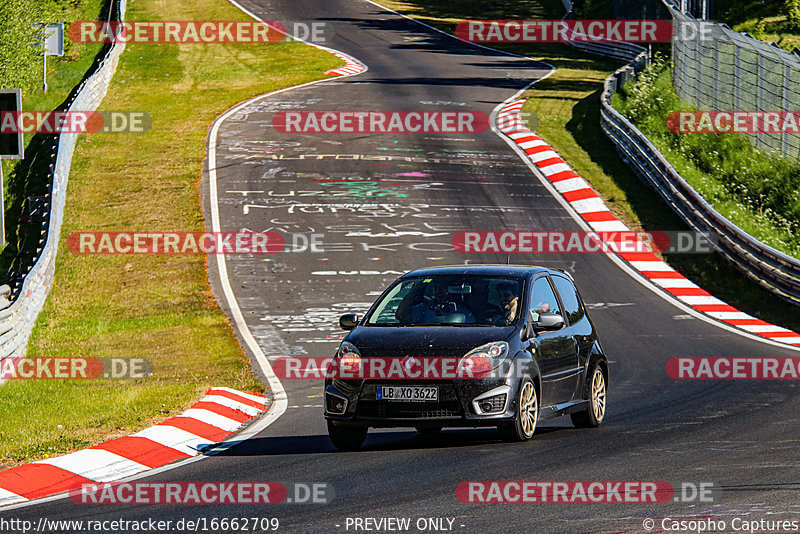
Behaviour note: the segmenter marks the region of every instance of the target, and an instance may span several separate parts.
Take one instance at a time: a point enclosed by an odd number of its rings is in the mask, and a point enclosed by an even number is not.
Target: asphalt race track
[[[255,437],[216,455],[147,476],[146,481],[258,481],[326,483],[335,496],[329,505],[285,503],[272,506],[84,506],[63,498],[13,510],[13,516],[25,519],[120,519],[276,516],[282,532],[345,532],[348,517],[450,518],[455,532],[644,532],[644,518],[700,516],[797,519],[800,508],[800,429],[796,407],[800,397],[796,381],[674,381],[665,374],[666,360],[678,356],[797,356],[799,352],[736,334],[690,315],[601,254],[515,255],[513,262],[566,269],[574,276],[612,364],[606,421],[596,430],[575,430],[567,417],[543,422],[530,443],[502,443],[493,429],[446,430],[436,437],[423,437],[411,429],[371,431],[361,452],[338,453],[329,442],[322,414],[321,380],[283,380],[288,406],[285,413]],[[360,0],[247,0],[241,5],[265,20],[319,20],[332,24],[336,34],[328,46],[352,55],[370,68],[366,73],[294,89],[252,101],[219,123],[215,165],[221,230],[324,234],[324,251],[301,250],[269,256],[229,256],[225,258],[231,288],[250,332],[266,356],[332,356],[342,336],[337,317],[347,311],[362,312],[397,275],[419,266],[473,263],[506,263],[505,255],[464,255],[452,251],[451,236],[460,230],[582,230],[571,215],[498,134],[281,134],[272,129],[272,116],[278,111],[350,110],[491,111],[550,70],[550,66],[463,43]],[[465,504],[456,499],[457,484],[471,480],[650,480],[697,484],[711,482],[718,488],[713,503],[619,504]],[[209,259],[213,287],[227,311],[214,258]],[[211,210],[207,181],[202,188],[207,218]]]

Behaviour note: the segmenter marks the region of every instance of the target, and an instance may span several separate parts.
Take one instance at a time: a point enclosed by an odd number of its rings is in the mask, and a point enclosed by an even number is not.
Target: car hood
[[[457,327],[453,326],[433,327],[369,327],[359,326],[347,336],[346,340],[356,346],[363,357],[390,357],[413,356],[421,357],[446,356],[462,356],[472,349],[490,342],[506,340],[515,330],[515,326],[501,327]]]

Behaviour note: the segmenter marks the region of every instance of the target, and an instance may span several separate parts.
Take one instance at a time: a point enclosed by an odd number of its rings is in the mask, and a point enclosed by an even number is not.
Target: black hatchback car
[[[341,328],[351,331],[342,342],[325,383],[325,415],[331,440],[337,448],[349,450],[360,448],[370,427],[413,427],[423,433],[436,433],[445,426],[496,426],[507,439],[523,441],[532,438],[538,420],[569,414],[576,427],[596,427],[605,416],[608,379],[608,363],[595,330],[571,276],[567,272],[539,267],[503,265],[469,265],[420,269],[401,276],[385,290],[362,319],[356,314],[344,314],[340,319]]]

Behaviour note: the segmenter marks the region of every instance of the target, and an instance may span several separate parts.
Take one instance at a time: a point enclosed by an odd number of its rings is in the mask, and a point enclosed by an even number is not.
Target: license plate
[[[376,395],[378,400],[409,401],[416,401],[420,402],[431,401],[438,401],[438,386],[377,386],[377,391]]]

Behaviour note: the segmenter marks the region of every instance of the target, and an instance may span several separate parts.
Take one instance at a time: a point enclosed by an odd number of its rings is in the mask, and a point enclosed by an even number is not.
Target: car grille
[[[359,400],[356,411],[357,416],[377,418],[398,419],[437,418],[447,418],[458,417],[462,416],[460,404],[456,401],[444,402],[438,402],[433,405],[418,402],[413,403]]]

